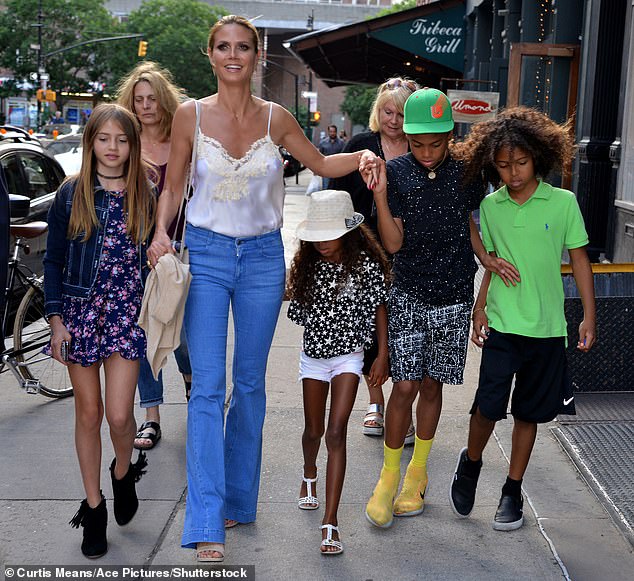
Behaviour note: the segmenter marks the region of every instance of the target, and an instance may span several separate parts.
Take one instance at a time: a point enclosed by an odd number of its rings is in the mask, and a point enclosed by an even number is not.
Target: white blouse
[[[247,237],[261,235],[281,228],[283,219],[284,190],[282,157],[277,146],[270,137],[270,128],[272,108],[270,104],[267,134],[253,143],[245,155],[239,159],[233,158],[219,141],[204,134],[199,130],[193,194],[187,206],[187,220],[190,224],[232,237]]]

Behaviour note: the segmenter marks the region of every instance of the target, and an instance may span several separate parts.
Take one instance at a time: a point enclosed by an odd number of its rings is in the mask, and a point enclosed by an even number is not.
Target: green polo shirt
[[[536,192],[521,206],[510,197],[506,186],[487,196],[481,203],[481,227],[484,246],[488,252],[495,251],[498,256],[504,258],[516,266],[520,273],[521,281],[517,286],[506,287],[501,278],[493,274],[487,297],[487,313],[489,325],[498,331],[532,337],[555,337],[567,335],[564,307],[564,294],[560,268],[563,249],[574,249],[588,244],[588,238],[579,206],[573,193],[540,181]]]

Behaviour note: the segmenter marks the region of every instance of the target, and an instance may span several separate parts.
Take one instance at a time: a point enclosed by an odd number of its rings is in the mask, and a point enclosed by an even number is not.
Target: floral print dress
[[[138,247],[126,231],[126,214],[124,210],[125,192],[110,192],[109,214],[96,281],[87,300],[68,296],[64,298],[63,313],[64,323],[72,337],[71,341],[69,361],[86,366],[107,358],[116,352],[129,361],[145,356],[146,340],[144,332],[137,324],[143,293],[139,270]]]

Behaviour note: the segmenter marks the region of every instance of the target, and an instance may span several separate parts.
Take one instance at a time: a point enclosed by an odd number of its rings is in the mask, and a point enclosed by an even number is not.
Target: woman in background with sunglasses
[[[420,87],[412,80],[394,77],[380,85],[370,113],[369,124],[370,131],[364,132],[351,137],[342,152],[354,152],[368,149],[387,161],[409,152],[408,142],[403,131],[403,110],[406,99]],[[363,422],[363,434],[370,436],[383,436],[384,426],[384,397],[381,385],[373,385],[369,379],[370,368],[377,356],[377,344],[374,340],[374,344],[365,351],[363,372],[369,392],[369,406]],[[355,172],[334,180],[333,189],[346,191],[350,193],[355,210],[363,215],[367,224],[380,242],[377,225],[377,219],[373,204],[373,194],[367,187],[359,172]],[[409,445],[414,443],[415,432],[413,422],[410,426],[404,444]]]

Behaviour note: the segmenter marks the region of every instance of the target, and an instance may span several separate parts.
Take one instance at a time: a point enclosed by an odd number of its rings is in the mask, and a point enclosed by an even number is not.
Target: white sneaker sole
[[[492,524],[493,529],[497,531],[511,531],[516,530],[522,527],[524,521],[523,516],[517,521],[506,523],[499,523],[494,520]]]
[[[378,528],[385,529],[389,528],[391,527],[393,523],[393,519],[392,519],[383,525],[381,525],[377,523],[371,518],[367,512],[368,511],[365,511],[365,515],[367,520],[374,526]]]

